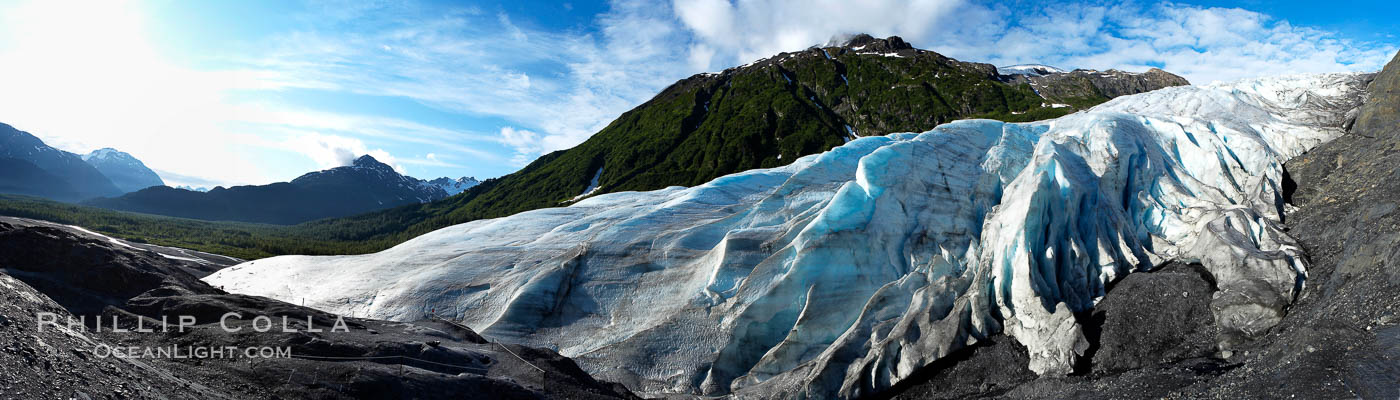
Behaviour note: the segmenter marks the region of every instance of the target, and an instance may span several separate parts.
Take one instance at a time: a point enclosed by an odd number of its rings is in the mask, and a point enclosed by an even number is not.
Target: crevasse
[[[929,363],[1001,331],[1028,347],[1034,372],[1065,374],[1087,345],[1073,314],[1091,308],[1115,278],[1174,260],[1204,264],[1220,287],[1212,300],[1224,349],[1273,326],[1304,285],[1307,265],[1296,243],[1279,229],[1283,161],[1343,133],[1344,114],[1359,104],[1365,75],[1329,74],[1257,79],[1205,87],[1176,87],[1116,99],[1087,111],[1049,121],[1013,124],[982,120],[957,121],[924,133],[861,137],[825,153],[804,157],[785,167],[738,173],[695,187],[597,195],[571,205],[449,227],[372,255],[328,257],[286,256],[250,262],[218,272],[206,280],[234,292],[273,297],[347,315],[402,320],[418,320],[430,309],[449,314],[494,339],[557,349],[599,378],[621,382],[639,392],[803,398],[851,398],[885,389]]]

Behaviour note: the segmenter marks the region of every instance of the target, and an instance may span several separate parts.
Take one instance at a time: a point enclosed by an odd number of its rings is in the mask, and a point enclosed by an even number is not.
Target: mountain
[[[103,148],[92,152],[82,157],[83,160],[95,168],[110,180],[121,190],[127,193],[154,186],[163,186],[164,182],[157,174],[148,168],[139,160],[127,153],[110,148]]]
[[[1029,84],[1040,97],[1061,107],[1089,107],[1120,96],[1141,93],[1165,87],[1190,85],[1185,79],[1170,73],[1154,68],[1142,73],[1135,73],[1116,70],[1100,71],[1078,69],[1067,73],[1057,69],[1052,70],[1031,68],[1038,73],[1016,73],[1002,76],[1003,80],[1011,84]]]
[[[648,191],[674,186],[696,186],[724,175],[752,169],[784,166],[803,156],[823,152],[859,137],[902,132],[922,132],[949,121],[968,118],[987,118],[1008,121],[1030,121],[1056,117],[1078,111],[1118,95],[1186,83],[1185,79],[1157,79],[1162,73],[1135,74],[1118,73],[1094,75],[1094,79],[1054,79],[1030,81],[998,74],[996,66],[955,60],[930,51],[915,49],[897,36],[882,40],[859,34],[843,44],[778,55],[718,73],[703,73],[678,81],[647,102],[627,112],[580,145],[544,155],[517,172],[481,184],[446,200],[313,224],[307,229],[356,232],[355,239],[401,241],[450,225],[548,207],[558,207],[591,196],[622,191]],[[1036,91],[1066,95],[1042,98]]]
[[[638,399],[621,385],[598,381],[585,373],[571,360],[549,350],[488,341],[471,330],[424,313],[422,321],[403,323],[333,315],[280,301],[227,293],[200,281],[179,260],[76,228],[0,223],[0,317],[0,336],[7,340],[0,357],[5,397],[32,399],[228,399],[251,398],[377,399],[385,398],[456,399],[473,394],[508,399]],[[288,355],[252,358],[246,350],[285,349]],[[261,319],[279,320],[271,333],[258,326]],[[109,357],[115,350],[134,355]]]
[[[208,192],[210,189],[206,187],[193,187],[185,185],[182,185],[175,188],[188,191],[201,192]]]
[[[428,183],[444,190],[448,196],[456,195],[481,183],[473,177],[464,177],[454,180],[446,177],[442,177],[428,181]]]
[[[455,310],[450,316],[488,337],[560,350],[598,378],[624,382],[645,395],[731,395],[742,398],[861,398],[892,389],[929,365],[957,362],[958,350],[1000,336],[1024,348],[1019,364],[1002,363],[999,368],[1052,378],[1083,372],[1086,365],[1110,371],[1165,357],[1243,357],[1287,318],[1291,307],[1327,290],[1307,284],[1312,266],[1299,241],[1281,224],[1289,191],[1283,163],[1345,133],[1348,113],[1362,103],[1367,74],[1325,74],[1256,79],[1221,85],[1176,87],[1114,99],[1091,109],[1043,122],[954,121],[928,131],[858,138],[828,151],[791,160],[788,165],[730,174],[697,186],[596,195],[570,204],[440,229],[376,254],[332,257],[284,256],[252,261],[214,273],[204,280],[234,292],[286,300],[303,299],[313,309],[407,321],[426,307]],[[1140,344],[1177,334],[1206,341],[1143,355]],[[1094,309],[1120,283],[1156,297],[1111,300],[1105,309]],[[1196,266],[1136,281],[1124,280],[1173,263]],[[1195,311],[1159,315],[1140,313],[1178,304]],[[1193,324],[1190,330],[1140,328],[1148,323]],[[1235,368],[1227,363],[1205,363],[1197,375]],[[1095,311],[1108,313],[1102,326],[1091,317]]]
[[[52,174],[25,160],[13,158],[0,158],[0,171],[5,171],[0,176],[0,193],[7,193],[41,197],[53,199],[73,199],[82,197],[81,193],[64,179]]]
[[[354,160],[352,165],[308,173],[288,182],[254,186],[217,187],[205,193],[161,186],[151,187],[117,197],[88,200],[84,204],[110,209],[206,220],[290,224],[325,218],[350,215],[410,204],[429,202],[447,197],[445,190],[424,181],[399,174],[391,167],[365,155]]]
[[[5,177],[0,178],[0,192],[40,196],[62,201],[76,201],[95,197],[116,195],[122,193],[110,180],[95,168],[87,163],[78,155],[51,147],[35,136],[0,122],[0,164],[7,166]]]
[[[364,201],[376,201],[379,205],[387,202],[400,203],[422,203],[437,200],[446,197],[445,191],[422,180],[399,174],[390,166],[380,162],[367,154],[354,160],[350,166],[340,167],[305,174],[291,181],[292,185],[312,190],[323,191],[338,191],[357,186],[364,190],[362,194],[372,196]]]

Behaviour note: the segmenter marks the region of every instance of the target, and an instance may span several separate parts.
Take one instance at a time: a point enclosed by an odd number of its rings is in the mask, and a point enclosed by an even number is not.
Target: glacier
[[[1118,98],[1091,109],[1047,121],[1024,123],[971,120],[951,122],[927,132],[861,137],[824,153],[803,157],[786,166],[729,175],[696,187],[595,195],[571,205],[447,227],[375,254],[351,256],[283,256],[249,262],[211,274],[206,280],[231,292],[265,296],[350,316],[412,321],[433,313],[460,321],[492,339],[555,349],[601,379],[620,382],[641,393],[772,398],[853,398],[885,390],[922,367],[1001,331],[1028,347],[1034,373],[1067,374],[1088,345],[1074,313],[1090,310],[1116,278],[1174,261],[1203,264],[1219,286],[1210,303],[1221,330],[1218,346],[1224,351],[1275,326],[1305,285],[1308,265],[1300,246],[1281,229],[1285,160],[1339,135],[1361,100],[1367,74],[1323,74],[1264,78],[1207,86],[1183,86]]]

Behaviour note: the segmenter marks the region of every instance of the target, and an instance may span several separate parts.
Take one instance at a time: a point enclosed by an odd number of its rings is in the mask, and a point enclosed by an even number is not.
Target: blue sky
[[[723,0],[522,2],[200,1],[153,0],[124,2],[6,1],[0,6],[0,120],[76,153],[112,146],[140,157],[171,184],[204,186],[282,182],[306,172],[346,164],[357,155],[370,154],[420,178],[471,176],[486,178],[510,173],[544,153],[573,146],[675,80],[697,73],[722,70],[782,51],[799,50],[843,34],[866,31],[877,36],[899,35],[915,45],[961,59],[1004,65],[1036,62],[1067,68],[1168,69],[1198,84],[1282,73],[1378,70],[1400,47],[1400,7],[1389,1],[1334,1],[1321,8],[1302,1],[1071,2],[924,0],[903,1]]]

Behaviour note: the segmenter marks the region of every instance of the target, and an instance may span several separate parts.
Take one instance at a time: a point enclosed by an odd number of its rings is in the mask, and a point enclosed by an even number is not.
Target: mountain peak
[[[91,165],[113,182],[118,188],[127,193],[153,186],[163,186],[164,182],[155,172],[151,170],[140,160],[129,154],[113,148],[108,147],[95,150],[81,157],[83,161]]]
[[[352,165],[354,166],[371,167],[381,165],[385,165],[374,158],[370,155],[366,154],[359,157],[354,160]]]
[[[909,49],[915,48],[898,36],[892,36],[883,39],[877,38],[865,33],[860,33],[855,35],[834,37],[823,47],[838,47],[851,48],[859,50],[884,51],[893,51]]]
[[[133,158],[128,154],[109,147],[95,150],[83,156],[84,160],[115,158]]]

